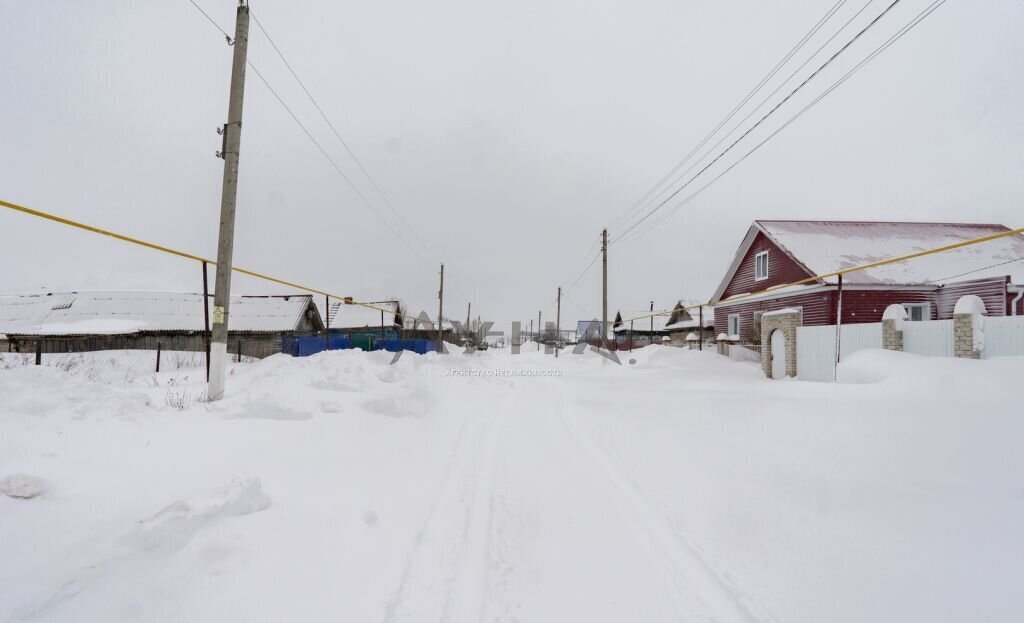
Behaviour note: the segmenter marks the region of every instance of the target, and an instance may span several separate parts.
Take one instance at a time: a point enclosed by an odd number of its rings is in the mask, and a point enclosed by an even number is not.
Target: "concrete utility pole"
[[[538,322],[537,327],[538,325],[537,342],[537,350],[540,350],[542,325],[541,318],[541,311],[538,311]]]
[[[601,340],[603,344],[607,339],[608,307],[607,284],[608,286],[607,277],[608,248],[607,229],[603,229],[602,234],[603,273],[602,322],[602,333]]]
[[[559,287],[557,296],[556,317],[556,336],[555,355],[557,359],[559,353],[561,336],[560,329],[560,307],[561,291],[561,287]]]
[[[438,324],[438,337],[437,352],[440,353],[444,352],[443,343],[443,303],[444,281],[444,263],[441,264],[440,280],[439,301]]]
[[[223,150],[219,155],[224,159],[222,194],[214,300],[211,352],[211,366],[208,390],[208,401],[220,400],[224,396],[229,324],[230,290],[232,271],[234,229],[243,105],[249,22],[249,8],[241,4],[237,10],[229,104],[228,119],[222,130]]]

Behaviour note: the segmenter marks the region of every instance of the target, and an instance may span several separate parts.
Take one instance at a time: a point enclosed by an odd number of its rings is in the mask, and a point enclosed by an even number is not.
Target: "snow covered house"
[[[714,307],[716,333],[725,334],[746,343],[759,343],[759,322],[761,314],[786,308],[799,308],[803,325],[828,325],[837,323],[838,277],[818,279],[760,294],[764,290],[840,270],[982,237],[1008,232],[1009,228],[996,224],[899,222],[801,221],[759,220],[752,223],[711,301]],[[955,302],[964,295],[978,295],[982,300],[990,317],[1024,313],[1024,236],[1014,235],[979,244],[846,274],[843,279],[842,316],[843,324],[879,322],[885,309],[892,303],[905,306],[910,320],[951,319]]]
[[[631,337],[648,341],[657,340],[670,334],[666,327],[669,317],[665,315],[653,315],[650,309],[621,311],[616,313],[612,326],[616,341],[627,340]]]
[[[680,300],[673,310],[671,315],[667,317],[665,328],[674,345],[684,345],[691,334],[695,334],[697,339],[701,341],[711,340],[714,334],[714,308],[708,305],[702,305],[699,301],[685,300]]]
[[[370,350],[375,340],[392,340],[400,338],[403,330],[403,313],[400,302],[396,300],[378,301],[368,301],[361,305],[344,301],[332,300],[327,311],[327,326],[332,336],[348,338],[352,347]]]
[[[7,349],[13,351],[35,351],[37,341],[45,353],[129,349],[156,350],[158,344],[166,351],[205,351],[204,303],[202,294],[161,292],[116,291],[82,292],[0,295],[0,333],[8,336]],[[323,331],[323,323],[309,295],[287,295],[283,296],[232,296],[230,311],[229,351],[234,353],[240,343],[245,356],[264,357],[279,352],[282,336],[312,334]]]

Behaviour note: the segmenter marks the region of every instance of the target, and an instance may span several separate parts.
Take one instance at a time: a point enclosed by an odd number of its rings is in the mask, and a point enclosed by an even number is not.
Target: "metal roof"
[[[204,328],[202,294],[192,293],[114,291],[0,295],[0,333],[24,335],[116,335],[160,331],[198,331]],[[231,298],[230,327],[232,332],[267,332],[297,330],[312,299],[308,294],[282,296],[235,296]]]
[[[812,275],[819,275],[1009,231],[1007,226],[994,224],[907,222],[756,220],[750,227],[713,299],[719,300],[758,233],[762,233]],[[1024,283],[1024,235],[1014,235],[986,242],[845,274],[844,284],[890,286],[929,285],[940,286],[951,282],[1009,275],[1013,283]],[[826,284],[837,284],[836,276],[820,281]]]
[[[1010,231],[1008,227],[996,224],[820,221],[782,221],[760,220],[756,222],[770,239],[815,274],[821,274]],[[844,276],[844,283],[863,285],[940,285],[961,277],[970,279],[992,276],[1013,275],[1016,282],[1024,277],[1024,260],[1024,243],[1024,236],[1017,235],[848,274]],[[833,277],[824,281],[834,284],[837,279]]]
[[[332,329],[359,329],[366,328],[379,330],[382,324],[382,313],[383,315],[383,324],[390,328],[396,324],[396,316],[401,314],[399,302],[393,301],[365,303],[373,307],[366,307],[362,305],[350,304],[332,300],[328,311],[329,325]]]

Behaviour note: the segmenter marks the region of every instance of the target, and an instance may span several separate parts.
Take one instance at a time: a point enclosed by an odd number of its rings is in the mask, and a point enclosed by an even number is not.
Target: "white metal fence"
[[[913,353],[926,356],[949,357],[954,356],[954,320],[946,320],[903,322],[904,352]]]
[[[1007,356],[1024,356],[1024,316],[1004,316],[1002,317],[985,317],[983,321],[984,348],[981,356],[986,359],[994,357]]]
[[[799,379],[811,381],[832,381],[835,361],[836,329],[835,325],[797,327],[797,371]],[[847,324],[841,327],[840,351],[843,357],[859,350],[882,348],[882,323]]]
[[[727,344],[727,353],[730,358],[737,361],[747,362],[760,363],[761,357],[760,347],[754,346],[747,346],[735,344]]]

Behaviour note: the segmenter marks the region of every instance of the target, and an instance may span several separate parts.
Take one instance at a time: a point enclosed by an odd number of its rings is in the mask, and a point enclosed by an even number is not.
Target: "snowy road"
[[[392,367],[386,354],[337,353],[300,360],[278,358],[236,369],[225,402],[179,410],[166,406],[165,394],[191,385],[177,373],[128,388],[100,385],[51,370],[0,370],[0,478],[16,473],[42,478],[49,489],[37,499],[0,498],[0,621],[209,621],[344,620],[400,622],[709,621],[747,623],[786,621],[1012,620],[1021,611],[1014,588],[1024,577],[1024,463],[1016,446],[1024,427],[1010,408],[1009,379],[1024,373],[1024,360],[966,362],[866,356],[846,369],[847,385],[765,382],[756,367],[701,353],[662,348],[637,352],[621,367],[593,355],[555,358],[537,353],[406,357]],[[512,376],[536,370],[559,370],[560,376]]]

